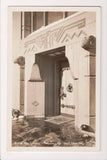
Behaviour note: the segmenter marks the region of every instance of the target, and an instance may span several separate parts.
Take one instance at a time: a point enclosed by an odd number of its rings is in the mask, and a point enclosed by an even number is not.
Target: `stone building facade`
[[[75,117],[75,126],[79,127],[83,124],[91,125],[95,129],[96,105],[95,100],[96,92],[95,94],[96,78],[96,12],[79,12],[57,12],[56,13],[50,12],[13,12],[13,102],[13,108],[18,108],[25,116],[44,117],[49,117],[58,115],[63,114],[68,114]],[[38,21],[36,23],[34,20],[35,16]]]

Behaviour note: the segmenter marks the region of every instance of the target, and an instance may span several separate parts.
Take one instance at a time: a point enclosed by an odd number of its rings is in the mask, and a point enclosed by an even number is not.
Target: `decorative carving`
[[[68,84],[67,89],[68,92],[73,92],[73,86],[70,82],[70,84]]]
[[[62,104],[61,107],[64,108],[68,108],[75,109],[75,106],[73,105],[66,105]]]
[[[89,132],[93,132],[94,134],[94,130],[91,126],[84,124],[82,124],[80,128],[85,131]]]
[[[96,53],[96,38],[92,35],[91,34],[87,39],[86,37],[84,41],[83,42],[82,48],[83,48],[88,51],[92,53]]]
[[[68,30],[72,30],[72,28],[76,28],[77,26],[78,29],[84,27],[85,25],[85,19],[84,19],[77,21],[71,24],[67,25],[63,27],[62,27],[57,36],[57,42],[59,42],[64,33],[70,31]]]
[[[71,36],[68,34],[66,34],[61,42],[62,42],[62,43],[66,41],[66,42],[71,41],[74,37],[79,38],[82,34],[86,36],[87,34],[83,31],[82,30],[78,33],[74,32]]]
[[[60,96],[63,101],[64,97],[68,96],[64,93],[64,87],[62,86],[60,90]]]
[[[24,66],[25,64],[25,58],[22,56],[19,57],[13,62],[19,64],[20,66]]]
[[[32,104],[35,106],[38,106],[40,104],[36,101],[35,100]]]
[[[20,115],[20,111],[17,109],[12,109],[12,114],[13,118],[17,118],[17,120]]]
[[[51,48],[55,47],[57,45],[64,45],[65,41],[66,43],[70,41],[75,37],[77,37],[77,38],[82,34],[86,35],[86,33],[81,30],[80,31],[78,35],[74,30],[74,28],[78,28],[79,29],[85,26],[85,21],[87,20],[83,19],[82,19],[73,23],[72,22],[70,19],[64,23],[58,27],[57,26],[50,30],[46,31],[44,32],[46,33],[41,34],[30,40],[26,42],[25,43],[24,45],[25,49],[25,53],[24,51],[25,55],[27,53],[33,52],[34,53],[38,52]]]

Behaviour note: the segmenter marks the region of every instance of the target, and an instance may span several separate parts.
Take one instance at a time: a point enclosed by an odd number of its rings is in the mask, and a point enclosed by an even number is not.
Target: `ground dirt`
[[[79,147],[77,146],[84,147],[94,147],[95,145],[95,139],[91,137],[84,137],[79,133],[75,130],[74,123],[74,121],[66,123],[62,125],[57,126],[53,125],[50,125],[43,120],[45,119],[39,119],[29,118],[31,119],[26,119],[12,120],[12,146],[15,147],[45,147],[43,146],[52,147],[56,147],[54,146],[61,147]]]

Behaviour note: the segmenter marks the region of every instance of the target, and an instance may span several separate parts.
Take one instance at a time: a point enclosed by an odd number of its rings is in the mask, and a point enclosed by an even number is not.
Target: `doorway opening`
[[[60,48],[37,54],[36,53],[35,61],[38,65],[39,67],[42,80],[43,81],[45,82],[45,117],[49,117],[56,116],[63,114],[69,114],[69,105],[67,104],[68,102],[68,96],[65,90],[67,90],[67,88],[68,84],[69,86],[67,78],[70,81],[71,76],[69,64],[68,60],[65,56],[65,48],[63,47],[61,48]]]

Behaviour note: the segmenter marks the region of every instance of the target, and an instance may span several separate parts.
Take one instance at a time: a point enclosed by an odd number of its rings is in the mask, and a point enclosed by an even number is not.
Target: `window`
[[[40,28],[44,25],[44,13],[42,12],[33,12],[33,31],[34,31]]]
[[[77,11],[73,12],[65,12],[65,17],[71,16],[72,15],[78,12],[75,12]]]
[[[59,20],[67,17],[76,13],[77,13],[76,11],[74,12],[23,12],[23,15],[21,12],[21,37],[25,37],[24,38],[28,36],[30,34],[32,34],[30,33],[39,29],[43,26],[49,25],[50,24]],[[23,30],[23,25],[24,27],[24,33]]]
[[[63,12],[46,12],[46,25],[50,24],[63,18]]]
[[[24,15],[24,37],[28,36],[31,32],[31,12],[25,12]]]

